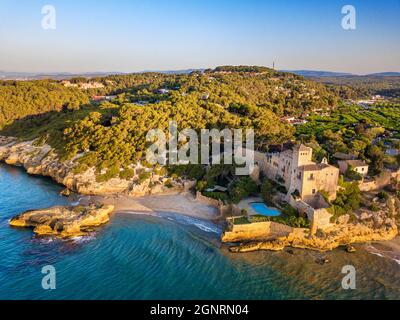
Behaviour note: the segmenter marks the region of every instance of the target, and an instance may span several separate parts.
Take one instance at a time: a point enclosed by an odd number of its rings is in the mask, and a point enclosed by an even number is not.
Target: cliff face
[[[33,228],[33,230],[37,235],[48,236],[56,236],[66,238],[84,235],[93,228],[100,226],[108,222],[110,218],[110,215],[115,208],[111,205],[104,206],[88,205],[90,206],[66,207],[56,207],[40,210],[29,211],[13,218],[10,222],[11,226],[23,228]]]
[[[64,185],[69,189],[78,193],[88,195],[102,195],[120,193],[125,193],[134,196],[142,196],[150,194],[154,194],[170,192],[179,192],[184,190],[184,182],[174,182],[173,188],[164,186],[165,178],[153,174],[151,178],[139,183],[137,179],[128,180],[117,178],[113,178],[105,182],[97,182],[95,169],[91,168],[85,172],[80,174],[75,174],[74,169],[77,164],[73,161],[60,161],[58,156],[49,145],[36,146],[33,141],[25,142],[18,142],[16,138],[0,137],[0,160],[8,164],[24,167],[29,174],[45,176],[50,177],[58,183]]]
[[[248,238],[240,239],[245,243],[229,248],[233,252],[248,252],[260,250],[267,250],[278,251],[282,250],[286,247],[290,247],[315,250],[318,251],[327,251],[332,250],[340,246],[355,243],[362,243],[374,241],[384,241],[391,240],[397,236],[398,230],[396,223],[394,219],[387,219],[383,224],[378,227],[371,224],[350,224],[346,223],[332,226],[331,228],[323,232],[319,232],[315,235],[311,236],[308,229],[295,228],[292,232],[285,236],[277,237],[270,241],[255,241]]]

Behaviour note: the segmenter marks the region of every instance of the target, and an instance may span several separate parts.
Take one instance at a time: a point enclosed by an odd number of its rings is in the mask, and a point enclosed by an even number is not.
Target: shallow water
[[[31,231],[10,228],[7,223],[12,216],[26,210],[67,204],[69,200],[58,195],[61,188],[48,179],[29,176],[20,169],[0,165],[0,299],[7,299],[368,299],[400,299],[400,243],[398,239],[389,243],[357,246],[358,251],[352,255],[340,250],[324,254],[301,250],[278,252],[257,252],[245,254],[230,254],[219,242],[220,228],[210,222],[172,214],[162,213],[152,216],[125,213],[114,215],[110,223],[89,236],[66,241],[36,238]],[[46,291],[41,288],[42,277],[41,270],[44,265],[53,265],[57,271],[56,290]],[[351,264],[356,268],[357,290],[342,290],[342,266]],[[317,264],[316,259],[327,258],[332,262],[324,265]]]

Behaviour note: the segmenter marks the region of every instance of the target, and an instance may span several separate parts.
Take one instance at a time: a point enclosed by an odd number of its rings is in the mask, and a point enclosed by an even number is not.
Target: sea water
[[[398,240],[383,244],[369,244],[357,246],[358,252],[350,254],[341,249],[328,253],[319,253],[303,250],[287,250],[280,252],[257,252],[242,254],[232,254],[219,241],[222,228],[210,222],[171,213],[160,213],[155,216],[124,213],[113,215],[111,222],[88,236],[75,238],[67,241],[35,237],[31,230],[17,229],[9,226],[9,220],[15,215],[28,210],[68,204],[70,200],[59,195],[62,188],[49,179],[27,175],[22,169],[0,164],[0,299],[367,299],[400,299],[400,244]],[[346,265],[353,265],[356,270],[356,290],[343,290],[341,283],[344,276],[341,269]],[[56,271],[56,290],[46,290],[42,288],[42,267],[52,265]],[[322,258],[327,259],[331,262],[324,265],[317,263]]]

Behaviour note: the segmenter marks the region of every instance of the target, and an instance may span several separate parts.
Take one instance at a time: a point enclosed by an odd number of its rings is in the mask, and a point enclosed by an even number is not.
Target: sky
[[[180,70],[194,68],[211,68],[221,65],[255,65],[272,66],[274,61],[276,68],[283,70],[322,70],[362,74],[389,71],[400,71],[400,0],[319,0],[112,0],[0,0],[0,70],[11,72],[133,72],[147,70]],[[351,4],[356,10],[356,30],[346,30],[342,28],[342,6]],[[52,5],[55,9],[56,29],[43,29],[42,21],[45,17],[41,10],[44,5]]]

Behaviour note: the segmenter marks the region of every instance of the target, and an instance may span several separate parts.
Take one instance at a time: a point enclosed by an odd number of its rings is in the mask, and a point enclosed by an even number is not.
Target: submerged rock
[[[67,189],[62,190],[60,193],[61,196],[69,197],[71,195],[71,191],[70,190],[66,188]]]
[[[356,248],[355,247],[351,245],[347,245],[346,248],[346,252],[351,253],[352,253],[356,252]]]
[[[114,211],[114,206],[110,205],[96,205],[92,204],[88,206],[64,207],[59,206],[40,210],[28,211],[15,217],[10,221],[10,225],[14,227],[27,228],[33,228],[33,230],[36,234],[46,236],[56,236],[64,238],[86,235],[93,228],[104,224],[108,222],[110,218],[110,214]]]
[[[329,259],[325,258],[320,258],[316,260],[316,264],[317,263],[321,265],[327,264],[331,262]]]

